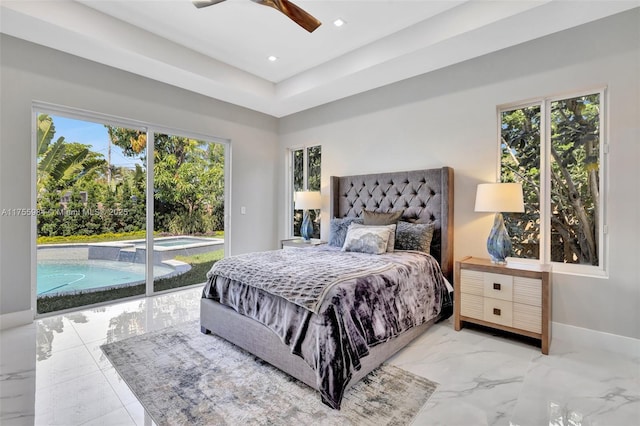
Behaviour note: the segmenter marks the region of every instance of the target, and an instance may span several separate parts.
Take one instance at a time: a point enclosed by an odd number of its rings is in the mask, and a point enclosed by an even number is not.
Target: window
[[[293,193],[297,191],[320,191],[321,187],[321,145],[310,147],[291,149],[291,185],[290,208],[292,213],[291,230],[293,236],[300,236],[300,227],[302,222],[303,210],[295,210],[293,200]],[[312,238],[320,238],[320,210],[313,210],[309,212],[313,225],[314,230]]]
[[[525,214],[505,214],[505,222],[513,243],[515,257],[556,263],[555,270],[582,272],[604,270],[603,247],[604,230],[602,193],[603,183],[602,164],[606,146],[603,141],[603,109],[604,91],[570,97],[552,98],[499,109],[500,123],[500,180],[504,182],[520,182],[523,186],[525,205]]]

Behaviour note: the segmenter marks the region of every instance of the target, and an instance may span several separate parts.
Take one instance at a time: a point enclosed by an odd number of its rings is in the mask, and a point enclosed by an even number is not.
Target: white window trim
[[[607,229],[607,204],[608,180],[609,124],[607,111],[608,107],[608,92],[607,87],[600,87],[564,93],[497,106],[497,134],[498,158],[496,172],[496,181],[500,180],[501,126],[501,114],[507,111],[534,106],[540,106],[541,120],[540,138],[541,150],[541,186],[540,191],[541,205],[540,244],[540,259],[526,259],[509,257],[507,262],[520,264],[534,268],[540,264],[551,265],[554,273],[603,278],[608,278],[608,269],[609,245]],[[552,102],[575,97],[585,96],[592,94],[600,94],[600,152],[599,156],[600,168],[599,192],[600,196],[599,213],[600,221],[598,225],[599,241],[599,266],[551,262],[550,255],[549,239],[551,207],[548,195],[551,191],[549,155],[550,148],[551,130],[550,122],[547,118]]]
[[[303,150],[303,186],[304,190],[308,190],[308,148],[319,147],[323,148],[321,144],[311,144],[307,145],[299,145],[286,148],[285,157],[285,163],[288,167],[285,167],[285,216],[285,238],[294,238],[294,224],[292,212],[294,211],[293,170],[293,152],[300,150]]]

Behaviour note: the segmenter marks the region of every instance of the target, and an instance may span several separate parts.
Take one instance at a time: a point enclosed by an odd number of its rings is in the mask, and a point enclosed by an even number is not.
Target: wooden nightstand
[[[283,249],[296,248],[307,248],[317,246],[328,243],[326,241],[322,241],[317,239],[311,239],[310,241],[306,241],[300,238],[294,238],[288,239],[281,240],[281,246]]]
[[[456,331],[460,330],[465,322],[473,323],[530,337],[540,340],[542,354],[548,354],[550,341],[550,327],[551,293],[550,272],[548,267],[542,267],[538,270],[528,270],[506,265],[493,264],[490,260],[471,257],[466,257],[456,263],[454,282],[454,326]]]

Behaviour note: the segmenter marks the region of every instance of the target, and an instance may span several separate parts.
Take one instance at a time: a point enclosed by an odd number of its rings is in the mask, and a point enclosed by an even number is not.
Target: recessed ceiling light
[[[333,23],[336,27],[340,27],[344,25],[346,22],[341,18],[337,18],[337,19],[333,21]]]
[[[279,59],[275,56],[272,55],[268,57],[268,60],[272,62],[274,62],[278,60]]]

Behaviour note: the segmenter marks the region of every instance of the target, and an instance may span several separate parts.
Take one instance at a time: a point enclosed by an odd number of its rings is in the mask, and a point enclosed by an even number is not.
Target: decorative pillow
[[[355,227],[351,225],[348,230],[344,245],[341,251],[366,253],[373,254],[380,254],[385,253],[388,243],[389,237],[392,232],[388,227]]]
[[[375,226],[371,226],[360,224],[354,222],[349,228],[360,228],[364,227],[375,228],[387,228],[391,230],[391,233],[387,245],[386,252],[394,252],[395,246],[396,224],[386,225]]]
[[[397,229],[395,239],[395,250],[415,250],[430,253],[430,249],[434,231],[434,224],[418,224],[401,221],[397,223]]]
[[[338,247],[342,247],[344,243],[347,233],[349,226],[353,223],[363,224],[363,219],[354,217],[347,217],[345,218],[334,218],[330,220],[330,228],[329,239],[328,244],[332,246]]]
[[[388,225],[397,223],[401,217],[404,211],[399,211],[387,213],[374,212],[365,210],[363,212],[364,221],[364,225]]]

